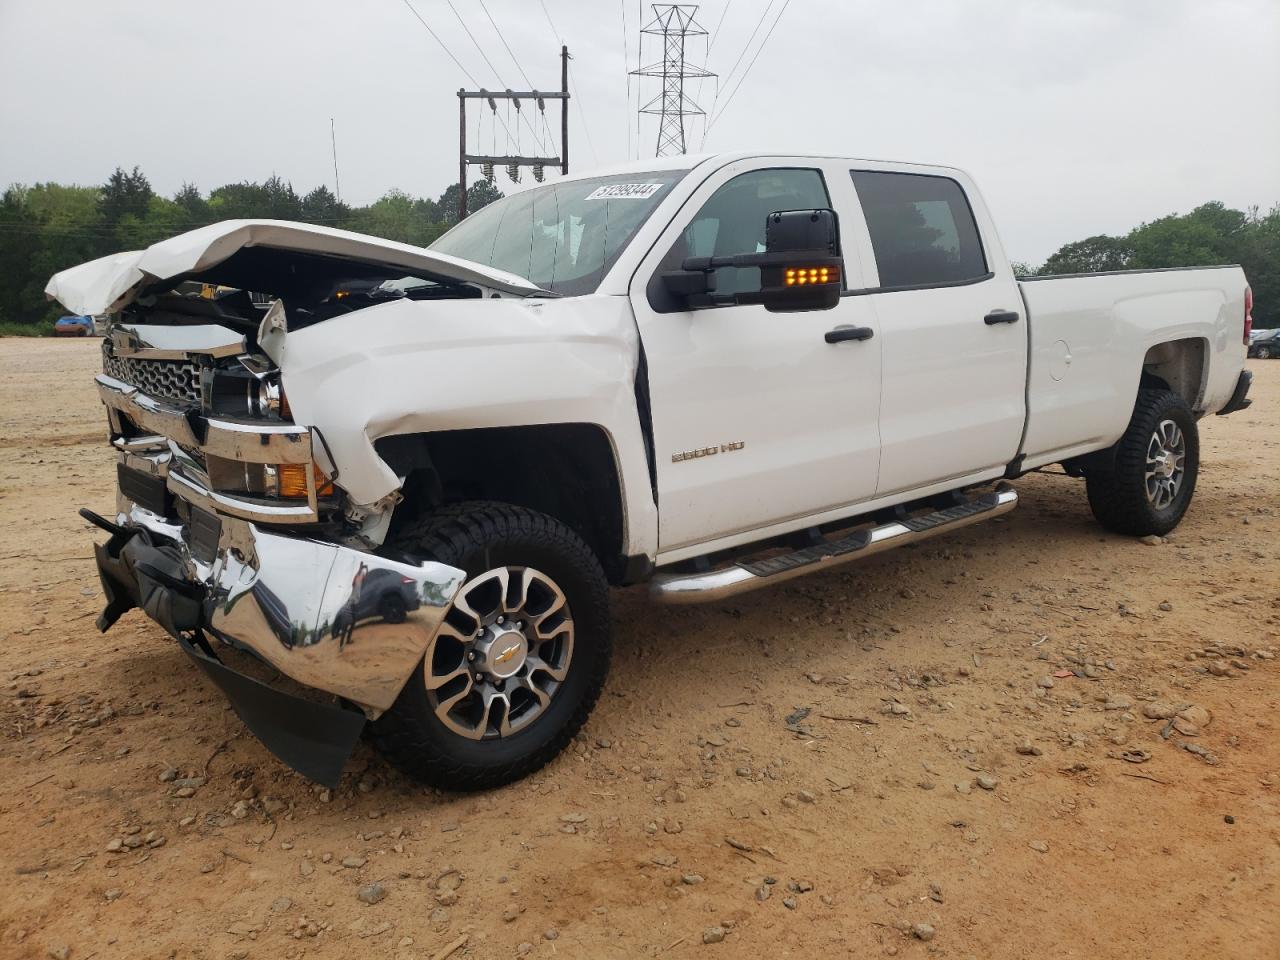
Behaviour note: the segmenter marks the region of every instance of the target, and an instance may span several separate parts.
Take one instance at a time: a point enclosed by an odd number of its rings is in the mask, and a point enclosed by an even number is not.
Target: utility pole
[[[570,56],[566,45],[562,45],[561,57],[562,63],[561,78],[562,84],[561,89],[562,97],[561,104],[562,108],[561,123],[562,145],[562,154],[561,159],[562,175],[568,176],[569,169],[568,132],[569,127],[568,112],[569,93],[568,88],[568,63]]]
[[[467,168],[471,165],[481,165],[487,179],[493,180],[493,171],[496,166],[506,167],[508,175],[514,182],[518,182],[520,167],[531,167],[535,180],[541,182],[547,167],[560,167],[562,174],[568,174],[568,61],[570,57],[567,46],[562,45],[561,92],[521,91],[508,90],[498,91],[459,89],[459,194],[458,205],[459,221],[467,217]],[[467,118],[466,109],[467,100],[484,100],[496,118],[498,100],[510,101],[519,112],[523,101],[532,102],[545,119],[546,100],[560,100],[562,109],[561,124],[562,142],[560,156],[528,156],[516,154],[496,155],[474,154],[467,152],[466,133]],[[518,126],[516,136],[518,149]]]
[[[686,153],[684,117],[704,115],[704,111],[684,92],[685,78],[704,78],[716,75],[702,67],[687,63],[685,58],[687,37],[704,36],[708,33],[694,18],[699,6],[692,4],[653,4],[654,18],[640,33],[663,37],[663,55],[661,61],[631,71],[632,75],[662,78],[662,91],[639,109],[639,113],[656,115],[660,117],[655,157]]]

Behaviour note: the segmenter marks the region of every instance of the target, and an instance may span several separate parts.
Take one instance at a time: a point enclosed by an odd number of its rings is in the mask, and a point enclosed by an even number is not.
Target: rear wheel
[[[1258,359],[1269,359],[1271,356],[1271,350],[1268,346],[1258,347],[1256,355]]]
[[[463,569],[468,575],[430,648],[391,709],[371,726],[374,743],[394,765],[416,779],[449,790],[476,790],[498,786],[528,775],[556,756],[585,722],[601,691],[612,653],[607,583],[600,564],[588,546],[566,524],[534,511],[490,501],[446,507],[401,533],[391,547],[413,557],[440,561]]]
[[[1117,443],[1110,465],[1086,469],[1086,485],[1090,506],[1095,517],[1102,525],[1115,532],[1132,536],[1163,535],[1177,526],[1190,504],[1197,480],[1199,455],[1197,425],[1193,413],[1180,395],[1165,389],[1140,390],[1128,429]]]

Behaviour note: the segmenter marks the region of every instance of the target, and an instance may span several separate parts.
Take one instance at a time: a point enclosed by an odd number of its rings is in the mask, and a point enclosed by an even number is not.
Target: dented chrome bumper
[[[203,632],[228,645],[248,651],[300,684],[350,700],[372,717],[390,707],[427,650],[464,576],[463,571],[441,563],[405,564],[320,540],[266,530],[254,523],[227,516],[217,518],[216,547],[202,559],[190,526],[164,518],[127,501],[121,502],[112,539],[98,549],[98,563],[109,604],[98,626],[105,631],[123,611],[138,605],[176,637]]]

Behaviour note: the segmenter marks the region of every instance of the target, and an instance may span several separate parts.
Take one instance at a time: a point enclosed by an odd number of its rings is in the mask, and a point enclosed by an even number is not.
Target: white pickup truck
[[[647,581],[656,601],[716,601],[1006,513],[1018,500],[1007,480],[1051,463],[1082,479],[1097,520],[1121,535],[1166,534],[1191,502],[1199,464],[1197,421],[1247,405],[1250,292],[1238,266],[1015,280],[976,186],[958,169],[814,156],[736,154],[656,160],[533,187],[483,208],[426,249],[314,226],[271,221],[228,221],[56,274],[47,292],[77,314],[115,313],[97,380],[119,465],[115,514],[81,513],[112,535],[96,552],[107,602],[101,630],[135,605],[159,622],[228,694],[249,727],[288,764],[332,784],[368,720],[374,743],[407,774],[450,789],[487,788],[527,774],[554,757],[582,725],[603,687],[611,653],[609,587]],[[231,650],[247,651],[296,683],[293,693],[249,676]]]

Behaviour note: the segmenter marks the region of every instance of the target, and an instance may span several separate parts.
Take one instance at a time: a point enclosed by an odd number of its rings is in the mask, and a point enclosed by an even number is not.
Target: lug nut
[[[478,683],[483,682],[485,676],[481,673],[476,673],[474,676],[474,680]]]
[[[467,652],[467,659],[470,661],[475,661],[477,654],[473,651]]]
[[[504,616],[500,615],[496,618],[496,623],[500,625],[504,623]]]

